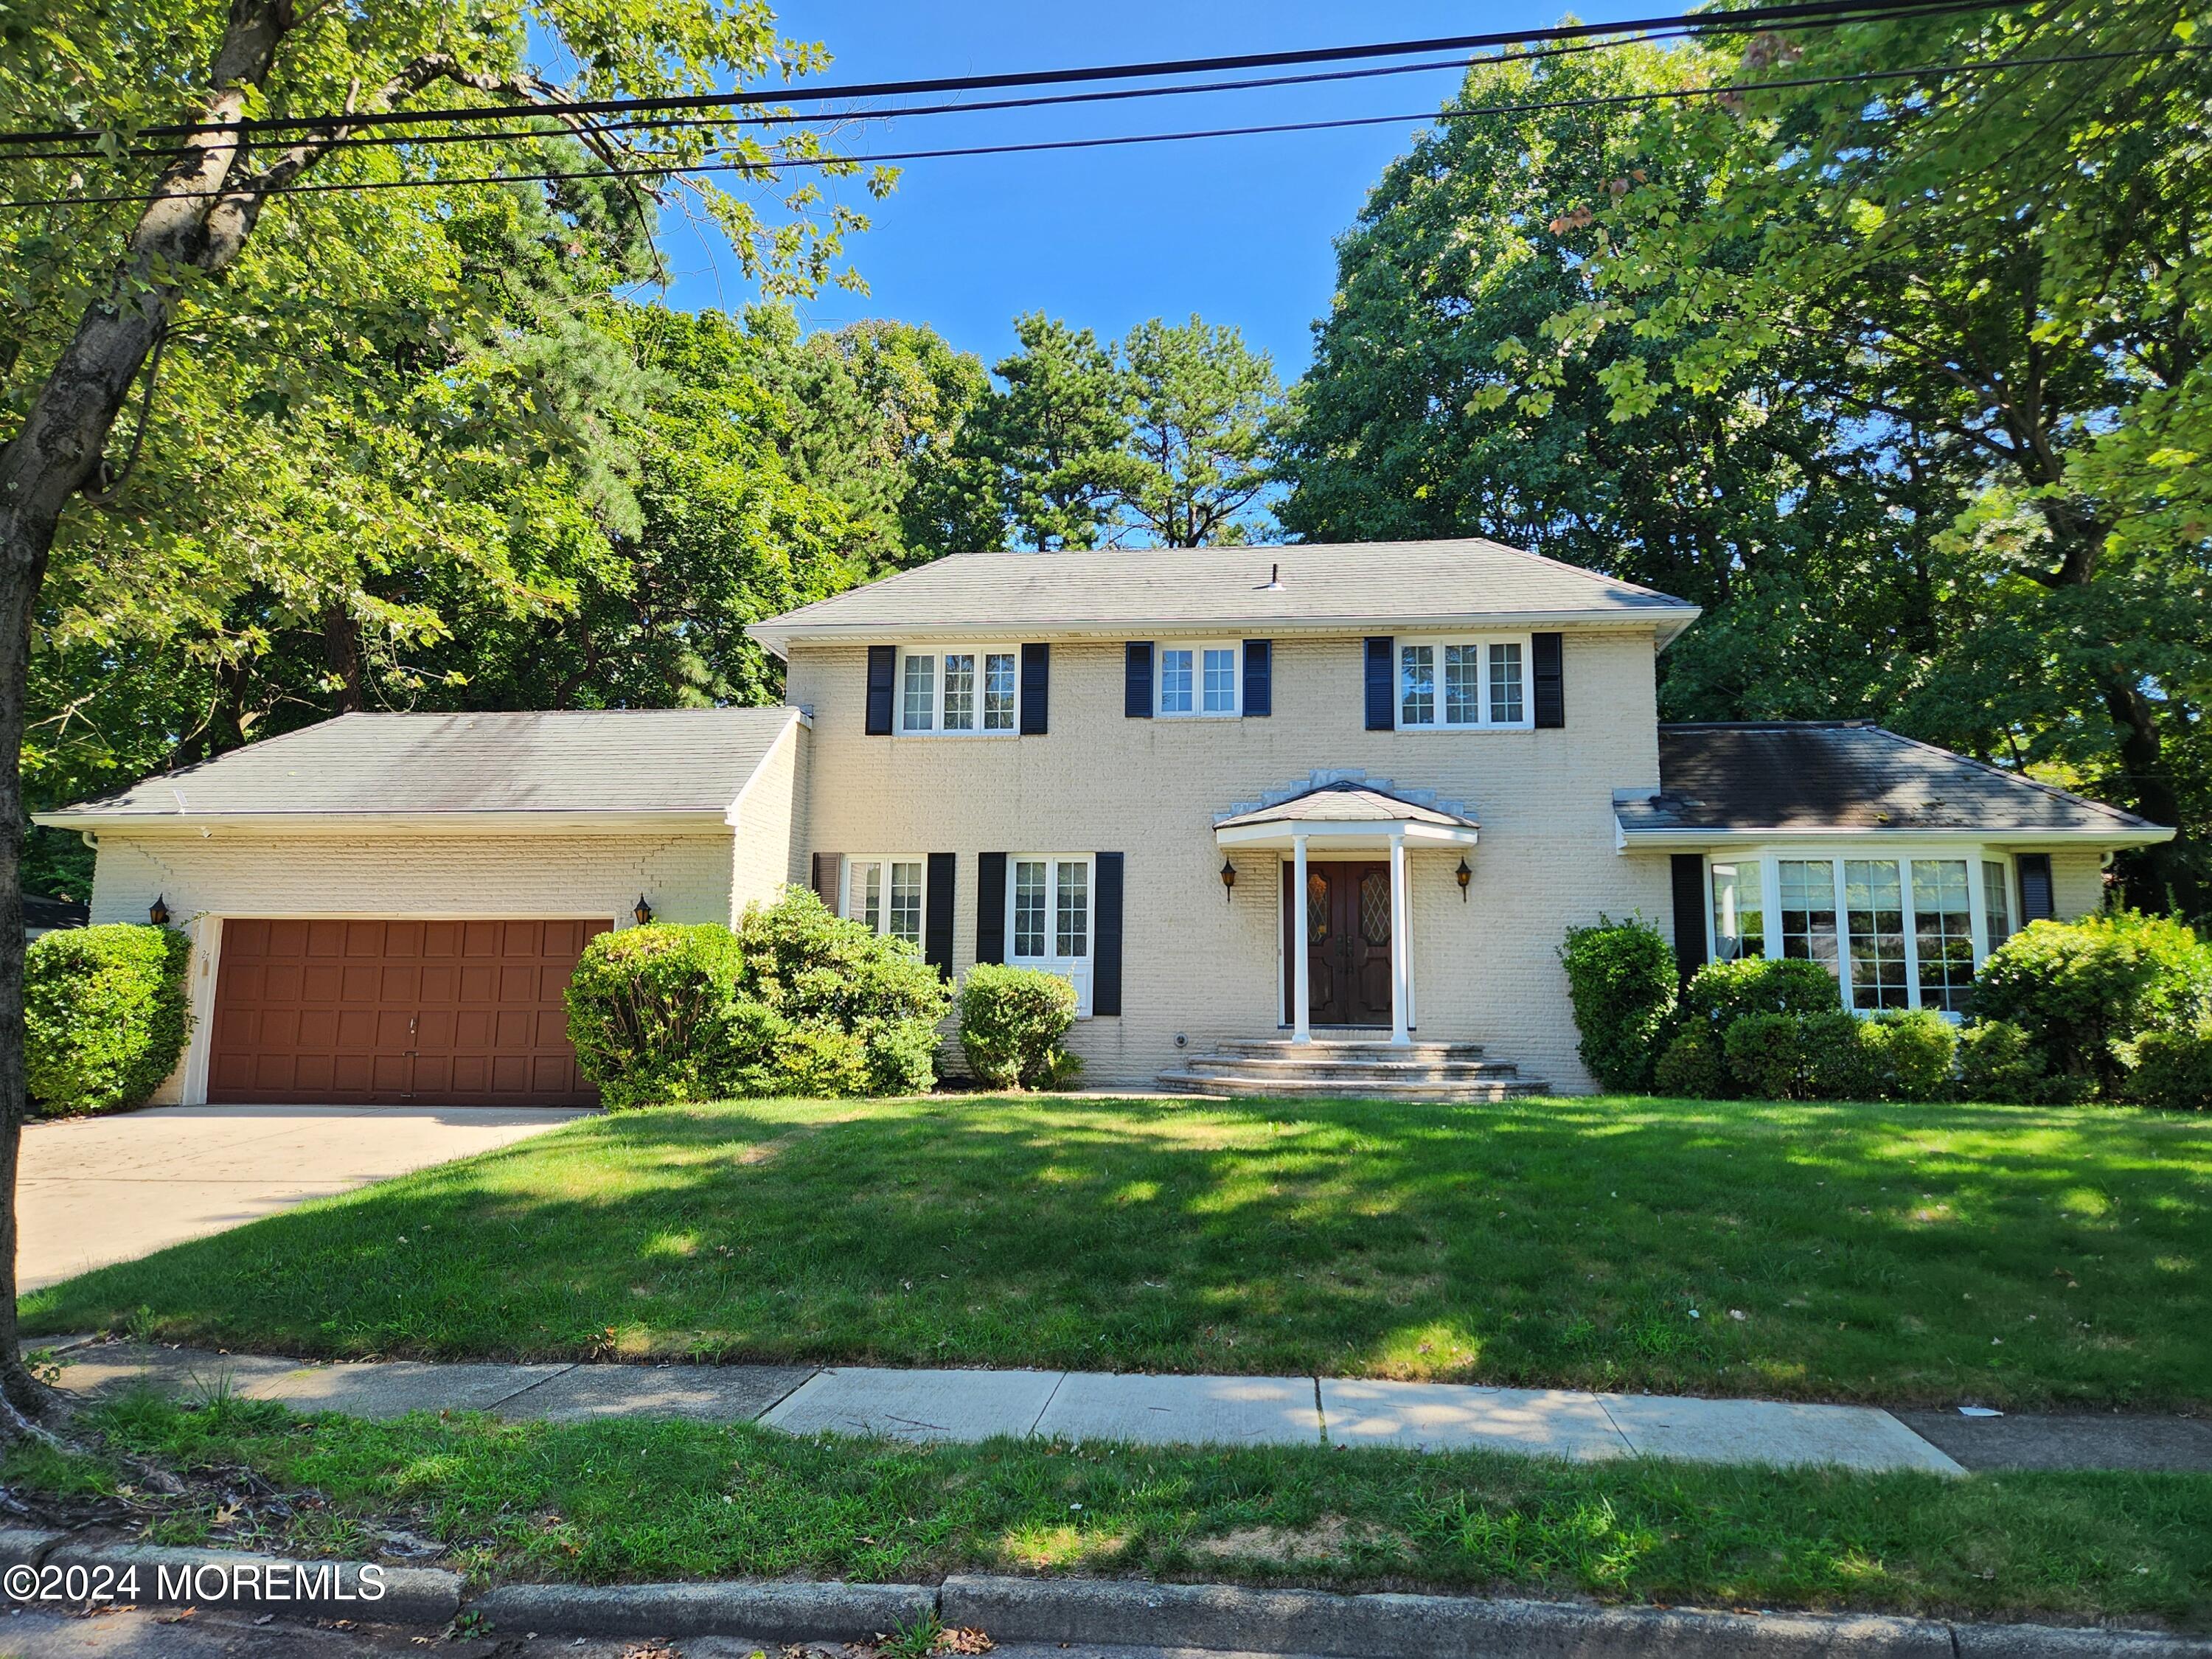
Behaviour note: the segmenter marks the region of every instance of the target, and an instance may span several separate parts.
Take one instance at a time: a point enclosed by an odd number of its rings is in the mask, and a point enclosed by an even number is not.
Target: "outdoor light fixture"
[[[170,912],[166,903],[165,896],[159,896],[151,904],[149,910],[149,922],[155,927],[165,927],[170,919]]]
[[[1219,874],[1224,890],[1224,902],[1231,901],[1237,879],[1237,872],[1231,860],[1225,858]]]
[[[653,910],[641,892],[633,911],[635,921],[641,927],[650,923],[653,918]]]
[[[1463,904],[1467,902],[1468,892],[1473,872],[1463,854],[1455,872],[1455,878],[1462,892]]]

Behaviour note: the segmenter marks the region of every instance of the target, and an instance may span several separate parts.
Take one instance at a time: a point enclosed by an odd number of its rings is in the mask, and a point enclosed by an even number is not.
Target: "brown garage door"
[[[597,1092],[580,1078],[567,1035],[562,994],[586,939],[607,929],[607,922],[550,920],[443,921],[228,919],[222,924],[208,1097],[215,1103],[549,1105],[592,1104]]]

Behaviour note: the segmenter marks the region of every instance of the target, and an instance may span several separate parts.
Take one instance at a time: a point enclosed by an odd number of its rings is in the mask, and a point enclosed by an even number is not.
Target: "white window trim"
[[[1069,979],[1077,988],[1079,1019],[1091,1018],[1097,941],[1097,872],[1095,854],[1090,853],[1030,851],[1007,854],[1005,896],[1006,938],[1005,961],[1010,965],[1052,972]],[[1019,865],[1029,862],[1042,862],[1048,865],[1045,922],[1048,941],[1054,941],[1059,863],[1082,863],[1085,867],[1085,953],[1080,957],[1065,957],[1050,951],[1042,956],[1026,957],[1017,954],[1016,888]]]
[[[1244,696],[1243,641],[1175,639],[1152,641],[1152,698],[1154,718],[1173,720],[1239,719],[1243,716]],[[1209,650],[1225,650],[1230,653],[1232,675],[1232,707],[1225,711],[1204,709],[1204,656]],[[1188,651],[1192,656],[1192,709],[1168,710],[1163,702],[1165,672],[1164,655],[1169,650]]]
[[[1844,1010],[1868,1018],[1881,1010],[1856,1008],[1852,994],[1848,914],[1844,902],[1845,860],[1899,864],[1908,1008],[1922,1007],[1916,919],[1910,865],[1914,861],[1962,860],[1968,865],[1968,894],[1974,964],[1977,973],[1992,948],[1980,864],[1995,863],[2002,867],[2011,917],[2017,926],[2019,909],[2017,866],[2009,848],[1972,841],[1770,844],[1706,854],[1703,864],[1707,962],[1720,960],[1713,908],[1712,866],[1715,860],[1736,865],[1758,861],[1765,959],[1781,959],[1779,863],[1784,860],[1830,863],[1837,926],[1838,998]],[[1936,1009],[1945,1019],[1960,1020],[1960,1013]]]
[[[890,865],[914,864],[921,869],[920,916],[916,938],[908,942],[917,952],[924,947],[928,911],[929,860],[926,854],[854,854],[843,856],[839,879],[839,915],[854,921],[865,921],[857,912],[854,888],[855,872],[872,866],[883,867],[884,872],[880,915],[875,930],[879,937],[896,937],[890,933]]]
[[[1021,686],[1020,645],[1014,643],[987,642],[956,642],[924,648],[900,647],[896,653],[894,680],[894,736],[914,738],[1012,738],[1019,734]],[[947,655],[972,655],[976,659],[974,726],[961,730],[948,730],[945,724],[945,660]],[[994,655],[1010,657],[1014,665],[1014,696],[1012,723],[1003,729],[988,729],[983,726],[986,658]],[[908,660],[913,658],[933,659],[933,725],[930,728],[912,728],[906,725],[905,688]]]
[[[1533,731],[1534,727],[1532,635],[1525,633],[1396,636],[1392,640],[1391,687],[1394,728],[1409,733]],[[1452,646],[1481,647],[1478,684],[1481,718],[1474,722],[1451,722],[1445,720],[1444,649]],[[1434,721],[1409,724],[1404,719],[1403,652],[1408,646],[1433,647],[1434,654],[1435,694],[1437,717]],[[1496,721],[1489,719],[1492,700],[1488,647],[1498,643],[1520,646],[1522,719],[1513,721]]]

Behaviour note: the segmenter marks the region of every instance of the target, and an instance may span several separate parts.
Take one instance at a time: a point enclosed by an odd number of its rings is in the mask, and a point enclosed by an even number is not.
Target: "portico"
[[[1256,803],[1242,803],[1215,819],[1216,844],[1226,854],[1267,852],[1286,854],[1285,939],[1287,1016],[1294,1044],[1311,1043],[1317,1000],[1334,1023],[1364,1024],[1387,1006],[1390,1044],[1407,1048],[1413,1042],[1415,1002],[1410,923],[1413,854],[1458,850],[1462,861],[1478,841],[1479,823],[1461,803],[1438,801],[1430,791],[1407,790],[1358,774],[1320,774]],[[1378,969],[1387,974],[1387,999],[1374,994]]]

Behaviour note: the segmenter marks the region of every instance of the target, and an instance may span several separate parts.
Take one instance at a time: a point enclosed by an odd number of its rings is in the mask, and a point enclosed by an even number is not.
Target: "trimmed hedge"
[[[26,948],[24,987],[26,1090],[42,1115],[82,1115],[142,1105],[176,1066],[191,1026],[185,985],[191,951],[189,938],[180,930],[137,924],[107,924],[46,933]]]
[[[1817,1014],[1834,1011],[1839,1005],[1837,975],[1820,963],[1804,959],[1748,957],[1732,962],[1707,963],[1692,975],[1680,994],[1680,1020],[1686,1028],[1705,1028],[1717,1042],[1737,1019],[1752,1013]]]
[[[978,1080],[998,1088],[1065,1087],[1081,1070],[1081,1060],[1059,1046],[1076,1018],[1079,1000],[1074,985],[1064,976],[1037,969],[979,963],[966,975],[958,996],[960,1038],[969,1067]]]
[[[1580,1035],[1577,1054],[1606,1091],[1638,1093],[1650,1086],[1656,1059],[1666,1036],[1676,1000],[1679,975],[1672,945],[1656,927],[1638,919],[1616,922],[1601,915],[1595,926],[1570,927],[1559,953],[1566,972],[1574,1015]]]
[[[2212,1110],[2212,1025],[2184,1031],[2155,1030],[2144,1034],[2133,1047],[2134,1062],[2128,1083],[2128,1097],[2140,1104],[2171,1109]]]
[[[1683,1098],[1705,1099],[1722,1097],[1727,1091],[1727,1080],[1719,1042],[1706,1030],[1693,1028],[1679,1032],[1661,1054],[1654,1067],[1653,1089],[1657,1094]]]
[[[785,1094],[829,1097],[924,1091],[933,1083],[938,1025],[949,1000],[939,975],[904,944],[831,915],[811,891],[793,888],[774,906],[750,908],[736,927],[655,924],[597,936],[587,946],[567,994],[569,1033],[583,1070],[611,1109],[681,1101]]]

